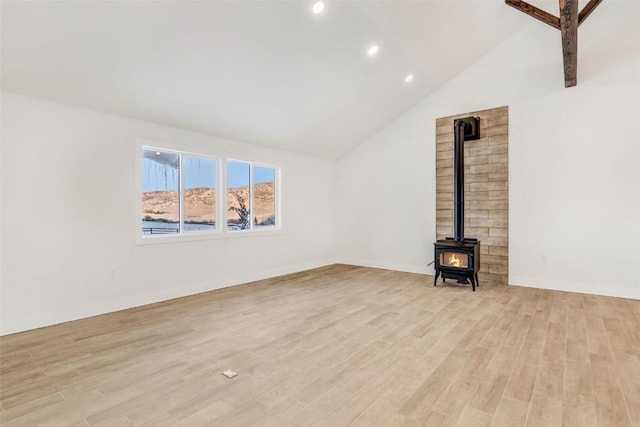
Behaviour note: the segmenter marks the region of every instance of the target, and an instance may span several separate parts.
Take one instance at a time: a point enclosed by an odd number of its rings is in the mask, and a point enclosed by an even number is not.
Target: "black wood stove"
[[[464,141],[480,139],[480,127],[479,118],[469,117],[454,121],[454,236],[434,243],[435,254],[434,252],[435,267],[434,286],[437,284],[437,280],[441,275],[443,282],[447,279],[454,279],[463,284],[471,283],[474,293],[479,285],[478,274],[480,267],[480,243],[477,239],[464,237]]]

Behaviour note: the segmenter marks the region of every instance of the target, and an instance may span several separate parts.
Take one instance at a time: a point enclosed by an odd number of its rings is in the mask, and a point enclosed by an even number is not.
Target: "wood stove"
[[[463,241],[457,241],[452,238],[448,238],[443,240],[439,240],[434,244],[435,248],[435,268],[434,287],[438,279],[441,275],[443,282],[448,278],[454,279],[463,284],[470,283],[474,292],[479,284],[478,277],[478,273],[480,266],[480,242],[476,239],[466,239]]]
[[[435,270],[434,281],[434,287],[439,277],[445,282],[447,278],[454,279],[463,284],[471,283],[474,293],[479,285],[478,274],[480,267],[480,243],[476,238],[464,238],[464,140],[474,140],[480,138],[480,127],[479,118],[469,117],[454,121],[454,236],[435,242],[434,247]]]

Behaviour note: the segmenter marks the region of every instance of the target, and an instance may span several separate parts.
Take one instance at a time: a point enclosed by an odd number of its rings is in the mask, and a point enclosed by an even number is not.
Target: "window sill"
[[[188,233],[180,235],[162,235],[145,237],[141,236],[136,236],[136,245],[149,245],[198,241],[209,240],[230,239],[241,238],[264,237],[280,235],[285,234],[281,228],[275,228],[277,229],[244,231],[221,231],[197,233]]]

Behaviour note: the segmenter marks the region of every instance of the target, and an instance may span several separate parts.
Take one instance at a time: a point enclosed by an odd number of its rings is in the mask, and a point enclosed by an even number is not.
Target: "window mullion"
[[[249,182],[250,186],[249,189],[249,194],[250,202],[249,207],[250,213],[249,218],[250,230],[254,230],[254,220],[255,216],[254,207],[254,164],[250,164],[250,171]]]
[[[215,188],[214,191],[214,200],[215,208],[214,212],[215,216],[215,221],[214,226],[216,232],[222,232],[226,231],[223,226],[222,220],[226,222],[226,218],[222,217],[222,212],[220,204],[222,199],[220,195],[221,191],[224,190],[226,194],[226,189],[223,184],[222,179],[222,164],[225,163],[221,160],[217,159],[215,160],[214,175]]]
[[[227,174],[228,164],[228,160],[221,160],[220,164],[221,164],[220,170],[221,182],[220,180],[221,187],[220,191],[221,195],[220,202],[221,226],[221,231],[225,233],[229,232],[228,224],[228,220],[229,215],[228,208],[228,178]]]
[[[181,152],[179,155],[179,225],[180,235],[184,234],[184,190],[184,166],[183,161],[184,157]]]
[[[276,216],[274,223],[274,227],[279,228],[281,219],[281,203],[280,170],[274,168],[274,211]]]

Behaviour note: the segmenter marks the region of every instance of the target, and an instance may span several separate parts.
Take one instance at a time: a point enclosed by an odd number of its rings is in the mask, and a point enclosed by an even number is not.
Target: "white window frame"
[[[224,162],[224,188],[225,192],[224,203],[225,218],[224,225],[224,231],[232,235],[239,234],[246,234],[267,233],[280,230],[281,226],[281,173],[280,167],[268,164],[232,158],[227,158]],[[273,227],[254,229],[254,224],[253,220],[249,220],[250,229],[233,230],[229,230],[227,217],[228,209],[227,203],[228,199],[228,180],[227,166],[229,162],[241,163],[249,165],[249,208],[252,216],[254,216],[254,168],[259,167],[273,169],[274,171],[275,213],[275,224]]]
[[[135,196],[135,228],[136,244],[141,245],[227,238],[238,238],[254,236],[267,236],[282,233],[282,187],[281,183],[282,175],[281,167],[270,164],[236,159],[230,157],[216,156],[205,153],[197,152],[170,144],[140,139],[136,145],[136,164],[135,171],[136,175]],[[142,211],[142,163],[144,150],[152,150],[179,154],[180,161],[179,182],[180,205],[179,220],[180,228],[178,233],[172,234],[144,235],[142,232],[140,215]],[[227,223],[227,164],[230,161],[250,164],[250,208],[253,213],[253,167],[262,167],[274,169],[275,173],[275,226],[257,229],[253,229],[253,221],[250,221],[250,229],[242,230],[228,230]],[[184,156],[200,158],[215,161],[215,229],[186,231],[184,227],[184,179],[183,160]]]

